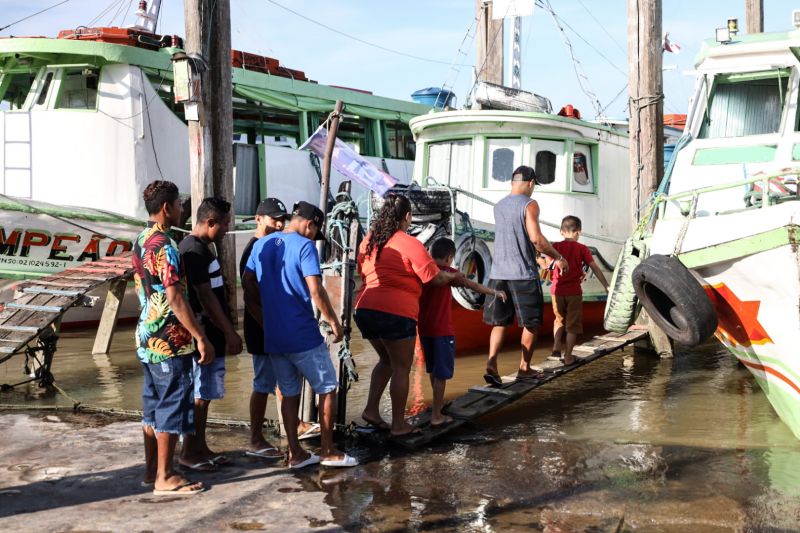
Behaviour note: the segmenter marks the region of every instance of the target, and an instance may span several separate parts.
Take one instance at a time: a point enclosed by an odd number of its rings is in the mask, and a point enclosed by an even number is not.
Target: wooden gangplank
[[[24,350],[28,344],[58,323],[65,312],[71,307],[79,305],[92,305],[93,301],[87,297],[87,293],[111,281],[117,294],[132,275],[132,256],[130,251],[117,256],[108,257],[92,262],[88,262],[42,278],[21,283],[17,289],[13,301],[2,304],[0,315],[0,362]],[[109,298],[113,297],[110,290]],[[121,297],[113,300],[118,301]]]
[[[452,423],[435,427],[430,426],[430,410],[411,418],[409,422],[422,430],[422,432],[395,438],[390,438],[391,442],[408,449],[416,449],[468,423],[518,400],[539,387],[595,360],[643,338],[647,335],[647,330],[630,328],[625,334],[607,333],[594,337],[587,342],[575,347],[573,354],[576,360],[572,365],[565,366],[556,361],[548,361],[531,367],[542,371],[541,377],[534,379],[516,380],[516,375],[504,376],[502,386],[477,385],[470,388],[467,393],[453,400],[444,412],[454,419]]]

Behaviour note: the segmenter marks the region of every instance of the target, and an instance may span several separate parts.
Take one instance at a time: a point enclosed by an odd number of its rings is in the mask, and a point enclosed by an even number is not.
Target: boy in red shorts
[[[446,380],[451,379],[454,371],[455,341],[451,310],[452,300],[450,285],[435,286],[425,284],[420,299],[420,308],[418,326],[418,331],[426,362],[426,369],[430,377],[433,394],[433,401],[431,419],[431,426],[437,427],[451,422],[452,418],[442,413]],[[433,244],[430,251],[432,257],[440,269],[449,272],[459,272],[451,266],[456,252],[455,243],[447,238],[439,238]],[[472,290],[490,297],[496,297],[505,302],[506,294],[502,291],[496,291],[467,279],[462,285]]]
[[[577,340],[577,336],[583,332],[582,323],[582,289],[581,284],[585,276],[585,268],[590,268],[607,292],[608,283],[599,267],[595,263],[588,247],[578,242],[582,229],[582,223],[578,217],[569,215],[563,218],[560,231],[565,240],[553,243],[553,247],[567,260],[569,267],[565,274],[553,268],[551,291],[554,316],[554,344],[551,359],[560,359],[565,366],[575,362],[572,352]],[[566,340],[562,358],[562,337],[566,329]]]

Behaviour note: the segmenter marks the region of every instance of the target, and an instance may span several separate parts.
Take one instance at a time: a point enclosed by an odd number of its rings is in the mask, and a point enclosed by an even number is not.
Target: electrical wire
[[[63,0],[59,2],[37,12],[22,18],[18,20],[8,24],[2,27],[0,27],[0,31],[3,31],[16,24],[23,21],[27,20],[61,5],[66,3],[71,0]]]
[[[84,26],[91,27],[103,17],[109,13],[113,8],[119,4],[120,4],[125,0],[113,0],[109,5],[90,21]]]
[[[582,1],[583,0],[577,0],[578,2],[603,31],[612,41],[618,49],[622,51],[627,57],[627,50],[623,46],[619,44],[613,36],[608,32],[603,24],[599,21]]]
[[[310,18],[292,9],[273,0],[265,0],[268,2],[297,16],[307,21],[324,28],[332,32],[347,38],[377,49],[390,53],[417,60],[436,64],[451,65],[450,62],[432,59],[423,57],[392,49],[360,38],[341,31],[316,20]],[[458,65],[461,66],[470,66],[468,65]]]

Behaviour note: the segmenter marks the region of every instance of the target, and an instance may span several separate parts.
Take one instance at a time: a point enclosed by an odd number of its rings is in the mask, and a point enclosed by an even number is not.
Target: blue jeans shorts
[[[142,390],[143,412],[143,425],[152,427],[157,433],[186,434],[195,434],[192,371],[192,358],[188,356],[176,356],[159,363],[142,363],[144,377]]]
[[[316,394],[325,394],[335,391],[338,385],[336,373],[327,346],[324,342],[318,346],[308,351],[296,353],[271,353],[269,358],[273,367],[278,386],[285,397],[300,396],[303,377],[307,380]]]
[[[454,373],[455,343],[455,336],[446,336],[428,337],[422,336],[420,340],[424,353],[427,373],[431,374],[436,378],[442,380],[448,380],[452,378]]]
[[[275,374],[270,356],[263,354],[252,354],[254,373],[253,388],[254,392],[264,394],[275,394],[275,390],[277,383]]]
[[[194,395],[194,399],[213,400],[223,399],[225,391],[224,384],[224,379],[226,371],[225,364],[225,356],[217,356],[210,364],[202,365],[198,363],[199,356],[192,357],[194,364],[193,369]]]

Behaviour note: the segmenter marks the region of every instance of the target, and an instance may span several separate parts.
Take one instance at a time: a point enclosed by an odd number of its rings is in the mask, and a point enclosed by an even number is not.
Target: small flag
[[[665,33],[663,41],[663,50],[671,53],[678,54],[680,53],[681,47],[679,44],[670,41],[669,37],[669,33]]]

